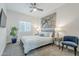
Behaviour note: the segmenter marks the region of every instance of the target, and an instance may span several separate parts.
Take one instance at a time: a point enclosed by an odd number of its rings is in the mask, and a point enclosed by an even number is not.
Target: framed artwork
[[[53,13],[53,14],[46,16],[41,19],[41,28],[45,29],[48,28],[55,28],[56,22],[56,13]]]

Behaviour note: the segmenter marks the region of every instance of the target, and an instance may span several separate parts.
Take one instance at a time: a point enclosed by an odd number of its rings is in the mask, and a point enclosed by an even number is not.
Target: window
[[[31,22],[20,21],[19,26],[20,33],[21,32],[27,32],[31,31]]]

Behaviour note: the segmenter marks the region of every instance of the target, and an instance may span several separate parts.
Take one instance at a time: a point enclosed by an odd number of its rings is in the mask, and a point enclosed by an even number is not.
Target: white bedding
[[[45,45],[51,43],[52,43],[52,37],[46,37],[34,36],[23,36],[21,39],[22,43],[23,41],[24,53],[26,54],[31,50],[39,47],[43,45]]]

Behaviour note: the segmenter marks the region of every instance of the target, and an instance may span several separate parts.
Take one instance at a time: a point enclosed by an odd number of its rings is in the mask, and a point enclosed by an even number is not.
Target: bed
[[[21,40],[22,44],[23,42],[24,54],[26,54],[33,49],[34,49],[47,44],[52,43],[52,37],[48,37],[38,36],[22,36]]]

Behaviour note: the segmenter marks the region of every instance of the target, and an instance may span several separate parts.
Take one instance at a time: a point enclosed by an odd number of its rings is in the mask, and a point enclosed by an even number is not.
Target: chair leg
[[[76,57],[77,48],[74,48],[74,54]]]

